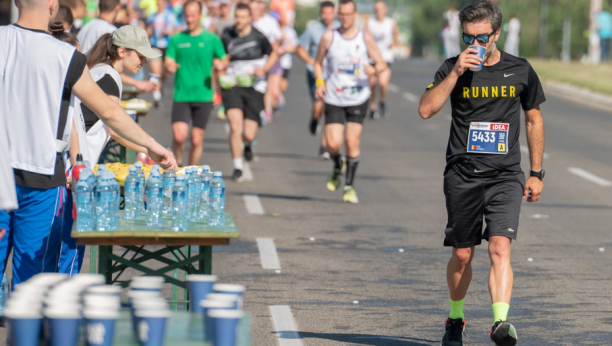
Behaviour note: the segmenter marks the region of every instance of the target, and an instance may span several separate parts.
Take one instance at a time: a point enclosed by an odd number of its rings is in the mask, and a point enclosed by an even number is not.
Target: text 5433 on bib
[[[508,141],[509,123],[476,122],[472,122],[469,129],[467,151],[470,152],[484,154],[507,154],[508,150]]]

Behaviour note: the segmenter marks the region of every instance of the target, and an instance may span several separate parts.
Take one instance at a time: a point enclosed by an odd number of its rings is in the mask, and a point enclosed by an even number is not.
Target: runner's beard
[[[491,46],[487,49],[486,50],[485,52],[483,61],[485,61],[486,62],[490,57],[492,55],[496,48],[496,42],[492,42]]]

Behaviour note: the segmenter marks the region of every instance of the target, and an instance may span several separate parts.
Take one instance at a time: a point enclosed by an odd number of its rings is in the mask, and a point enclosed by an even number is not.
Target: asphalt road
[[[446,217],[442,183],[445,149],[449,131],[450,113],[449,105],[427,122],[417,115],[418,98],[431,80],[439,64],[417,60],[397,62],[393,67],[392,90],[388,100],[391,118],[366,123],[362,140],[362,158],[354,184],[361,202],[356,205],[342,204],[340,191],[329,193],[324,186],[333,164],[316,159],[318,140],[307,132],[310,109],[302,63],[295,66],[282,115],[260,131],[255,160],[249,164],[253,179],[239,183],[227,181],[227,211],[231,212],[243,236],[227,247],[215,247],[213,271],[222,281],[247,285],[245,309],[252,314],[254,346],[292,345],[386,345],[409,346],[439,345],[449,307],[445,271],[451,250],[442,246]],[[540,202],[523,204],[518,239],[513,245],[512,261],[515,277],[509,320],[515,324],[522,345],[612,345],[610,290],[612,250],[611,229],[612,193],[612,114],[550,94],[542,107],[546,131],[545,188]],[[466,299],[467,345],[491,345],[488,336],[492,320],[488,283],[489,262],[485,243],[477,249],[474,261],[474,279]],[[202,162],[228,175],[232,172],[225,122],[212,118],[207,129]],[[168,81],[162,108],[151,112],[140,123],[165,146],[171,145],[170,117],[172,84]],[[281,269],[263,269],[257,238],[273,238]],[[523,170],[529,171],[528,156],[523,153]],[[290,311],[275,308],[273,316],[270,306],[288,306]],[[299,335],[291,333],[291,318]],[[523,134],[520,145],[527,146]]]

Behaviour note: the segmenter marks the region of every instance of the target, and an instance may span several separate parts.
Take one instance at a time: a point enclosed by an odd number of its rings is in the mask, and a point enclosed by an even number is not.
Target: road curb
[[[545,92],[555,94],[579,103],[607,110],[612,111],[612,96],[601,94],[585,88],[577,87],[571,84],[554,82],[550,81],[544,81],[543,86]]]

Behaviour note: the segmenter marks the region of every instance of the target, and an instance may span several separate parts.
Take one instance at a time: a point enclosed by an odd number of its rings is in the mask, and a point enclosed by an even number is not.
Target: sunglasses
[[[463,33],[462,34],[462,38],[465,44],[473,44],[475,40],[476,41],[481,44],[486,44],[488,43],[491,36],[495,34],[495,31],[491,32],[493,33],[487,34],[474,35],[470,35]]]

